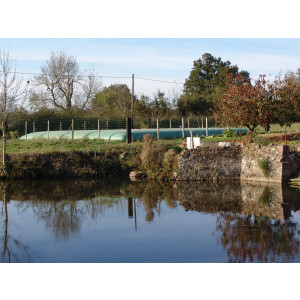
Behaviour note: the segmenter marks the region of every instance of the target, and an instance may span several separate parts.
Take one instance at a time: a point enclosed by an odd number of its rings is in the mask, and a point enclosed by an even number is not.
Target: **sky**
[[[220,57],[223,61],[228,60],[233,64],[238,66],[240,70],[247,70],[252,78],[257,78],[261,73],[272,77],[277,76],[281,70],[283,74],[290,70],[294,71],[300,67],[300,39],[276,38],[153,38],[0,38],[0,45],[2,49],[9,49],[11,56],[17,60],[17,68],[19,72],[30,73],[39,73],[41,67],[46,61],[52,51],[64,50],[68,55],[75,56],[82,70],[93,69],[102,79],[103,86],[116,83],[123,83],[131,87],[131,75],[135,74],[135,93],[139,96],[143,94],[151,96],[159,89],[170,96],[174,91],[179,93],[193,66],[193,61],[199,59],[205,53],[210,53],[216,57]],[[172,82],[170,83],[138,79],[145,78]],[[129,77],[127,78],[104,78],[111,77]]]

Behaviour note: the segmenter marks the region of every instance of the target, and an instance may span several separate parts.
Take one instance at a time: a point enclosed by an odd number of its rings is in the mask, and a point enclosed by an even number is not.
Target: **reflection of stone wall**
[[[189,182],[176,182],[175,186],[178,190],[179,200],[180,204],[187,210],[193,210],[203,212],[208,212],[212,213],[222,211],[240,212],[242,208],[241,203],[241,189],[239,183],[226,184],[221,184]]]
[[[46,180],[28,180],[0,181],[0,200],[1,198],[1,190],[5,189],[11,200],[27,200],[50,201],[73,200],[85,199],[89,198],[98,197],[99,195],[103,195],[111,197],[123,195],[121,194],[124,189],[128,195],[127,189],[128,190],[132,184],[129,180],[122,180],[112,179],[108,180],[86,179],[50,179]]]
[[[251,182],[233,183],[227,184],[223,183],[195,182],[181,182],[177,181],[175,185],[177,190],[180,204],[187,210],[193,210],[201,212],[208,212],[212,213],[219,212],[230,212],[243,215],[251,215],[267,217],[268,218],[282,220],[290,217],[291,210],[295,211],[300,209],[300,192],[287,187],[282,188],[282,184],[270,183],[257,183]]]
[[[291,151],[288,146],[281,145],[265,146],[250,144],[251,145],[224,147],[199,147],[193,150],[185,150],[180,156],[178,160],[178,168],[175,176],[176,180],[203,181],[241,180],[268,182],[276,182],[280,183],[288,180],[292,173],[296,172],[300,166],[300,153],[295,151]],[[268,160],[270,166],[268,174],[265,175],[258,163],[259,160]]]
[[[256,216],[262,216],[267,217],[273,219],[284,219],[284,215],[282,203],[283,203],[282,187],[281,184],[269,183],[263,183],[241,182],[242,208],[242,214],[253,214]]]

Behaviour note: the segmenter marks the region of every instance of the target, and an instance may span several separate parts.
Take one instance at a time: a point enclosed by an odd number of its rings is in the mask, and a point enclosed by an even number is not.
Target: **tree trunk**
[[[6,129],[5,122],[2,122],[2,135],[3,139],[2,156],[2,162],[3,172],[6,173]]]

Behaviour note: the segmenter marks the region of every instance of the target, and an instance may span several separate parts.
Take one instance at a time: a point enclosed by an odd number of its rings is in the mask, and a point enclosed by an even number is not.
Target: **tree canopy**
[[[266,75],[261,75],[252,85],[250,80],[245,81],[241,75],[234,76],[231,74],[227,76],[226,85],[226,89],[223,95],[215,101],[215,108],[212,110],[218,123],[222,126],[246,126],[252,133],[259,124],[268,131],[271,123],[278,122],[281,126],[288,125],[295,120],[299,114],[300,103],[299,91],[294,81],[286,76],[282,79],[278,77],[272,82],[266,79]]]
[[[100,92],[96,94],[92,101],[92,108],[97,110],[101,114],[107,114],[112,116],[129,117],[131,113],[131,92],[126,84],[113,84],[107,87],[106,87]]]
[[[202,57],[194,61],[192,69],[189,76],[186,80],[184,86],[183,93],[178,102],[178,106],[179,110],[182,115],[193,114],[207,114],[213,106],[213,101],[221,96],[225,89],[225,79],[228,74],[241,75],[245,80],[249,78],[249,73],[245,71],[239,71],[239,69],[236,65],[232,65],[230,61],[222,61],[221,57],[217,58],[206,52]]]

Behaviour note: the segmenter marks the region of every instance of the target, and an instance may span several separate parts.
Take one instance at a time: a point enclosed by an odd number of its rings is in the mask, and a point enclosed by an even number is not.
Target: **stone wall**
[[[241,146],[233,146],[231,147],[199,147],[195,149],[183,151],[178,160],[178,167],[175,176],[176,180],[194,180],[213,181],[232,180],[236,180],[240,178],[241,170]]]
[[[178,167],[174,179],[179,180],[224,181],[233,180],[271,182],[275,182],[279,183],[286,182],[292,174],[298,171],[300,166],[300,154],[297,150],[292,151],[288,146],[282,145],[278,145],[264,146],[251,144],[247,145],[233,144],[229,147],[217,147],[211,146],[203,147],[199,147],[195,149],[183,151],[178,160]],[[259,165],[259,161],[264,161],[268,163],[268,169],[266,173]]]

